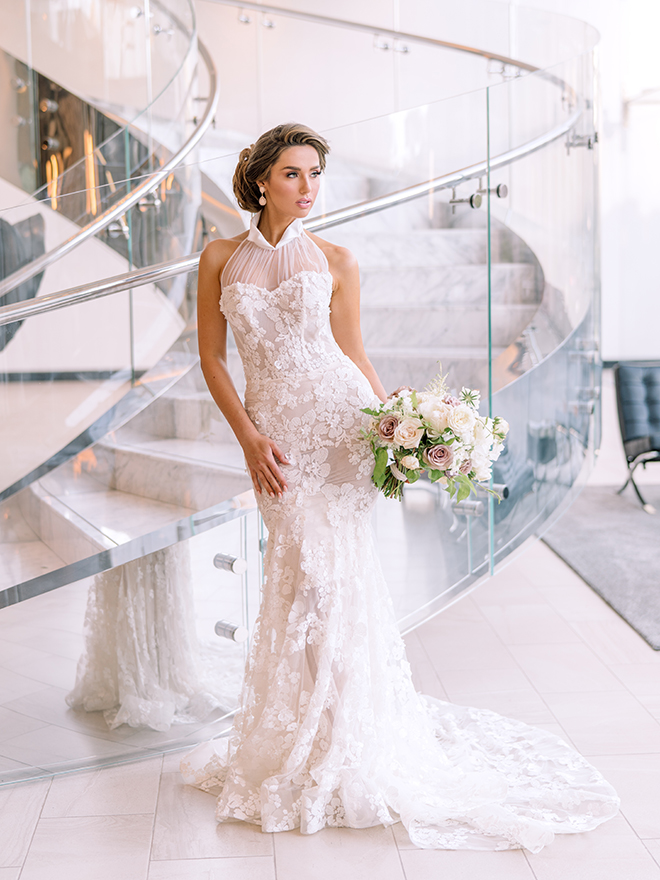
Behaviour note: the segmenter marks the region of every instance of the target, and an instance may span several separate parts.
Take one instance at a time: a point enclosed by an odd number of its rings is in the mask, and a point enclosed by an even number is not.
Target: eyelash
[[[320,171],[315,171],[310,175],[313,177],[318,177],[320,176],[322,172]],[[297,172],[289,172],[286,176],[290,178],[293,176],[297,176]]]

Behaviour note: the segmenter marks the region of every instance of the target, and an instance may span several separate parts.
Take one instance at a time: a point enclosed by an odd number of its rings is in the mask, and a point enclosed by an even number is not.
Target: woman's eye
[[[287,175],[287,177],[291,178],[292,177],[296,177],[297,175],[297,173],[295,172],[289,172]]]

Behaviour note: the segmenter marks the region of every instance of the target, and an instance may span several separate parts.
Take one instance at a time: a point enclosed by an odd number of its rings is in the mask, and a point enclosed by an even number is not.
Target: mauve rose
[[[450,467],[453,461],[453,453],[449,446],[442,444],[429,447],[423,452],[423,459],[430,468],[434,470],[445,470]]]
[[[387,443],[393,443],[394,433],[398,425],[400,420],[397,415],[392,413],[382,416],[378,424],[377,429],[378,436]]]
[[[460,464],[459,470],[461,474],[466,475],[471,471],[473,466],[470,457]]]
[[[451,395],[447,394],[443,399],[446,404],[453,407],[457,406],[462,402],[457,398]]]

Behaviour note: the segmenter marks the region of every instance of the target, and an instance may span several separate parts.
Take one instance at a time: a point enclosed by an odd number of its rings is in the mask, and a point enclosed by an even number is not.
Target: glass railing
[[[226,636],[250,625],[258,608],[263,540],[239,447],[204,387],[195,359],[194,314],[195,272],[180,275],[180,298],[158,288],[133,287],[133,306],[142,295],[144,323],[130,322],[127,291],[25,319],[0,355],[6,375],[3,427],[22,413],[26,430],[40,406],[43,443],[54,437],[48,468],[17,466],[16,472],[37,476],[1,503],[0,638],[8,646],[6,667],[6,711],[31,718],[32,730],[7,737],[0,750],[4,781],[138,757],[195,743],[225,730],[237,698],[244,644]],[[402,630],[409,630],[478,584],[531,534],[538,534],[568,504],[586,475],[598,442],[596,158],[594,138],[591,35],[567,22],[548,69],[521,74],[479,54],[470,55],[484,80],[470,92],[323,129],[333,149],[310,229],[354,251],[361,267],[363,332],[368,352],[389,390],[406,383],[421,388],[442,368],[452,388],[468,385],[482,391],[482,411],[504,416],[511,424],[510,438],[493,475],[504,500],[492,504],[484,493],[459,505],[425,480],[407,488],[402,505],[380,499],[374,520],[380,553]],[[109,726],[98,707],[67,708],[81,654],[107,648],[89,610],[113,597],[155,558],[174,574],[165,589],[180,597],[183,631],[197,630],[184,661],[198,670],[224,668],[227,678],[211,685],[218,703],[205,719],[174,724],[168,731]],[[205,139],[193,171],[205,180],[204,235],[234,235],[246,220],[231,201],[229,185],[239,146],[253,138],[257,119],[243,120],[226,103],[222,126]],[[492,16],[481,21],[500,55],[534,37],[532,13],[516,9],[502,20],[498,4],[480,4]],[[148,316],[169,314],[174,345],[163,346],[161,361],[135,355],[152,330]],[[217,6],[227,15],[224,36],[232,52],[251,27],[239,20],[239,8]],[[250,22],[280,41],[318,23],[264,25],[261,11]],[[369,52],[400,66],[416,54],[377,49],[370,34]],[[460,10],[445,40],[470,44]],[[264,102],[282,86],[275,76],[245,102]],[[440,70],[462,54],[433,46]],[[240,391],[242,380],[236,350],[230,349],[230,366]],[[58,461],[64,428],[70,431],[68,452]],[[18,428],[2,442],[20,448]],[[115,384],[135,369],[133,386]],[[422,28],[411,18],[400,30]],[[420,55],[417,79],[426,72]]]
[[[81,277],[81,267],[88,269],[84,280],[106,277],[108,267],[76,249],[95,235],[124,259],[122,269],[147,265],[191,251],[200,200],[200,185],[184,161],[211,120],[217,93],[215,71],[202,45],[199,49],[203,70],[198,71],[198,48],[194,16],[189,0],[149,3],[143,6],[111,0],[74,9],[64,9],[57,4],[35,17],[33,5],[27,4],[23,26],[30,39],[16,42],[16,56],[3,52],[4,66],[15,73],[7,87],[9,99],[2,107],[11,115],[6,130],[16,133],[16,141],[0,158],[0,203],[3,221],[13,226],[28,214],[41,233],[25,241],[21,260],[5,261],[0,286],[0,304],[52,291],[49,268],[58,261],[66,276]],[[85,68],[86,79],[70,91],[73,73],[71,48],[85,31],[84,51],[94,55],[94,62]],[[126,45],[117,46],[118,34],[123,35]],[[12,21],[21,21],[18,9]],[[208,93],[200,100],[199,88]],[[20,188],[32,193],[27,199]]]
[[[93,158],[96,149],[127,123],[163,142],[162,132],[172,130],[172,123],[186,99],[196,62],[196,22],[190,0],[148,0],[140,4],[127,0],[106,0],[84,4],[38,3],[28,0],[17,0],[4,18],[0,38],[1,62],[8,75],[4,85],[9,99],[2,104],[9,148],[0,159],[2,166],[0,176],[32,194],[54,180],[62,193],[84,190],[94,185],[90,165],[103,166],[103,159],[113,158],[113,152]],[[110,168],[117,181],[126,176],[124,162],[117,169]],[[103,115],[103,120],[94,119],[94,110]],[[82,174],[73,167],[82,164]]]

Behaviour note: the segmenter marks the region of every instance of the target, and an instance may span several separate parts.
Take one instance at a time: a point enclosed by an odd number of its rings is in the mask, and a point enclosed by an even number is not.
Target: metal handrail
[[[479,55],[489,60],[497,61],[530,72],[537,72],[539,68],[524,62],[502,55],[473,47],[429,37],[410,33],[375,25],[370,25],[349,20],[329,17],[301,11],[281,8],[277,6],[259,3],[248,0],[241,2],[234,0],[210,0],[220,5],[236,7],[241,10],[248,9],[253,11],[294,18],[328,26],[334,26],[373,34],[384,35],[397,39],[413,42],[419,42],[443,48]]]
[[[219,85],[216,69],[209,52],[202,42],[198,40],[199,52],[206,66],[209,77],[209,94],[202,117],[190,138],[184,144],[169,160],[132,191],[128,193],[105,212],[56,247],[0,281],[0,296],[6,293],[45,270],[50,265],[96,234],[122,215],[169,176],[198,143],[212,122],[219,98]]]
[[[304,224],[306,229],[315,232],[375,213],[420,197],[434,191],[455,187],[468,180],[485,176],[489,170],[496,170],[514,162],[523,156],[533,153],[564,136],[575,126],[581,114],[578,109],[566,121],[548,132],[518,147],[494,157],[490,162],[486,160],[448,174],[405,188],[401,190],[311,219]],[[40,314],[163,280],[177,275],[196,270],[201,252],[92,283],[46,295],[36,299],[0,307],[0,326]]]

